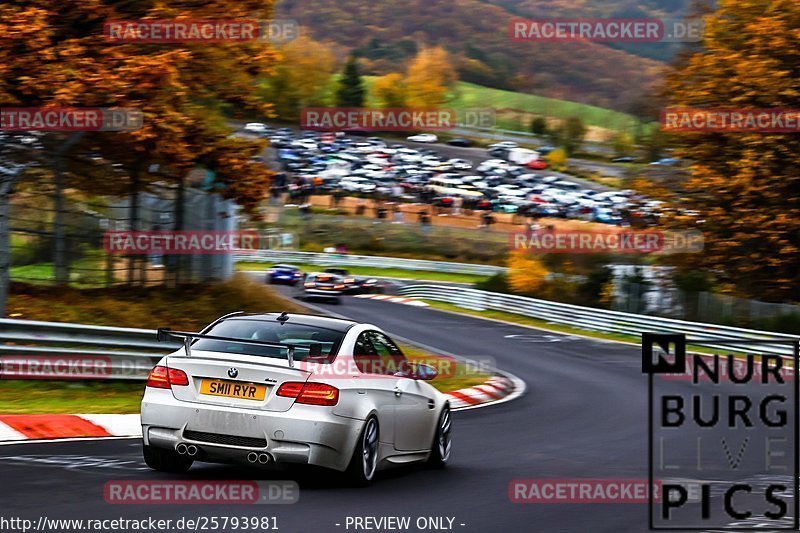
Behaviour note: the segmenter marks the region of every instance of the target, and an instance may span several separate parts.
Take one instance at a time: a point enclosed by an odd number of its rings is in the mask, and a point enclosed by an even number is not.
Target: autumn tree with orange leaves
[[[267,42],[152,44],[111,42],[103,34],[103,23],[114,20],[163,19],[239,19],[268,18],[272,9],[271,0],[215,0],[199,3],[190,1],[160,2],[111,2],[96,0],[66,0],[55,3],[44,0],[28,0],[0,5],[0,101],[9,106],[28,107],[124,107],[141,109],[144,114],[144,126],[136,131],[115,133],[90,133],[73,149],[77,152],[89,146],[98,148],[106,158],[123,164],[129,175],[141,173],[143,165],[157,163],[174,177],[183,175],[201,159],[227,185],[235,184],[236,200],[250,210],[257,204],[269,182],[269,173],[259,164],[239,165],[236,161],[247,160],[260,151],[261,146],[249,141],[231,142],[223,111],[230,108],[261,115],[269,114],[271,108],[255,95],[254,86],[259,78],[269,74],[275,61],[275,53]]]
[[[712,275],[721,289],[746,297],[779,301],[800,301],[800,134],[705,132],[680,133],[681,155],[690,162],[690,176],[684,187],[681,207],[700,211],[705,239],[705,251],[685,258],[682,266],[687,270],[702,268]],[[800,109],[800,4],[795,0],[719,0],[717,11],[707,17],[702,49],[686,59],[669,78],[667,88],[671,106],[707,109],[730,108],[761,109],[773,108]]]
[[[46,0],[24,0],[0,5],[0,102],[9,107],[122,107],[142,110],[144,119],[142,128],[126,132],[89,132],[78,135],[49,133],[44,138],[46,153],[58,153],[57,177],[63,174],[69,185],[101,194],[139,193],[152,181],[183,184],[184,175],[198,165],[215,173],[224,193],[252,213],[265,195],[270,181],[270,173],[252,157],[263,151],[263,143],[231,138],[225,112],[236,112],[249,115],[268,115],[272,109],[255,94],[256,81],[270,74],[277,55],[267,41],[212,43],[163,43],[111,42],[104,34],[104,22],[147,19],[193,19],[197,20],[268,19],[272,13],[273,0],[213,0],[198,2],[179,0],[167,3],[146,0],[136,1],[66,0],[54,3]],[[107,168],[99,168],[79,155],[88,153],[99,159],[114,162],[122,172],[109,175]],[[158,164],[158,175],[146,171]]]
[[[446,101],[448,89],[457,81],[457,74],[450,62],[449,56],[443,47],[433,47],[420,50],[410,63],[407,70],[405,81],[407,105],[415,107],[435,107],[443,105]]]

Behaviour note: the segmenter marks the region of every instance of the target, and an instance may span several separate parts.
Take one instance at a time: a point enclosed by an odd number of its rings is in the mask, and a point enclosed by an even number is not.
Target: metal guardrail
[[[5,379],[55,376],[67,379],[144,379],[162,356],[181,347],[181,343],[170,343],[158,342],[156,330],[111,327],[64,323],[6,319],[0,319],[0,378]]]
[[[573,305],[512,295],[441,285],[416,284],[400,287],[399,293],[406,296],[450,303],[465,308],[479,311],[490,310],[501,311],[539,319],[550,323],[606,333],[615,333],[639,337],[643,332],[682,333],[692,337],[704,337],[725,338],[725,344],[701,344],[713,348],[727,350],[740,348],[744,351],[787,356],[793,355],[790,347],[753,343],[754,340],[777,340],[798,341],[798,336],[695,322],[645,315],[641,315]],[[749,342],[737,345],[736,340]]]
[[[158,342],[156,330],[111,327],[64,323],[6,319],[0,319],[0,378],[97,379],[115,379],[142,380],[162,356],[181,347],[180,343]],[[643,332],[682,333],[695,339],[712,338],[715,342],[691,343],[724,350],[740,349],[744,352],[792,356],[792,349],[788,344],[775,346],[775,340],[798,341],[798,336],[611,311],[446,285],[416,284],[402,287],[400,293],[407,296],[451,303],[464,308],[476,310],[496,310],[536,318],[547,322],[607,333],[617,333],[639,337]],[[774,344],[759,343],[768,340]]]
[[[242,261],[270,263],[299,263],[323,266],[345,266],[402,269],[407,270],[430,271],[465,274],[486,275],[491,275],[508,270],[504,267],[488,265],[422,260],[376,256],[304,252],[280,250],[258,250],[260,251],[238,253],[233,257],[236,262]]]

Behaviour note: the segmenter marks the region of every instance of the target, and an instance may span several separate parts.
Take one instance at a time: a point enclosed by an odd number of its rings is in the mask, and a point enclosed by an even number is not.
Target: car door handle
[[[396,397],[402,396],[403,392],[399,386],[396,386],[393,390]]]

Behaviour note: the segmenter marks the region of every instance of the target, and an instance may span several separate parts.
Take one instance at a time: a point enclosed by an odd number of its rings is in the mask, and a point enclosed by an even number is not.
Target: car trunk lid
[[[286,411],[294,404],[294,399],[275,395],[281,384],[289,381],[306,382],[312,373],[295,367],[290,367],[286,359],[249,355],[211,352],[193,350],[190,357],[179,353],[168,356],[166,363],[168,367],[182,370],[187,374],[189,381],[188,386],[173,386],[172,391],[175,398],[179,400],[193,403],[271,411]]]

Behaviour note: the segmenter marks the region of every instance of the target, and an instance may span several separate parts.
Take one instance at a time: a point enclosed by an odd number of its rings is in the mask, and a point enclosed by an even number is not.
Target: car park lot
[[[353,136],[342,133],[302,131],[285,128],[260,127],[249,124],[245,132],[267,138],[276,152],[272,163],[281,173],[276,183],[277,193],[288,192],[292,198],[309,198],[311,194],[328,193],[341,196],[364,196],[431,204],[440,206],[518,214],[535,218],[548,217],[583,220],[614,225],[655,225],[666,209],[663,204],[645,197],[632,190],[616,190],[540,167],[544,165],[542,154],[520,148],[513,142],[496,143],[487,149],[415,142],[420,136],[412,136],[406,142],[372,136]]]

